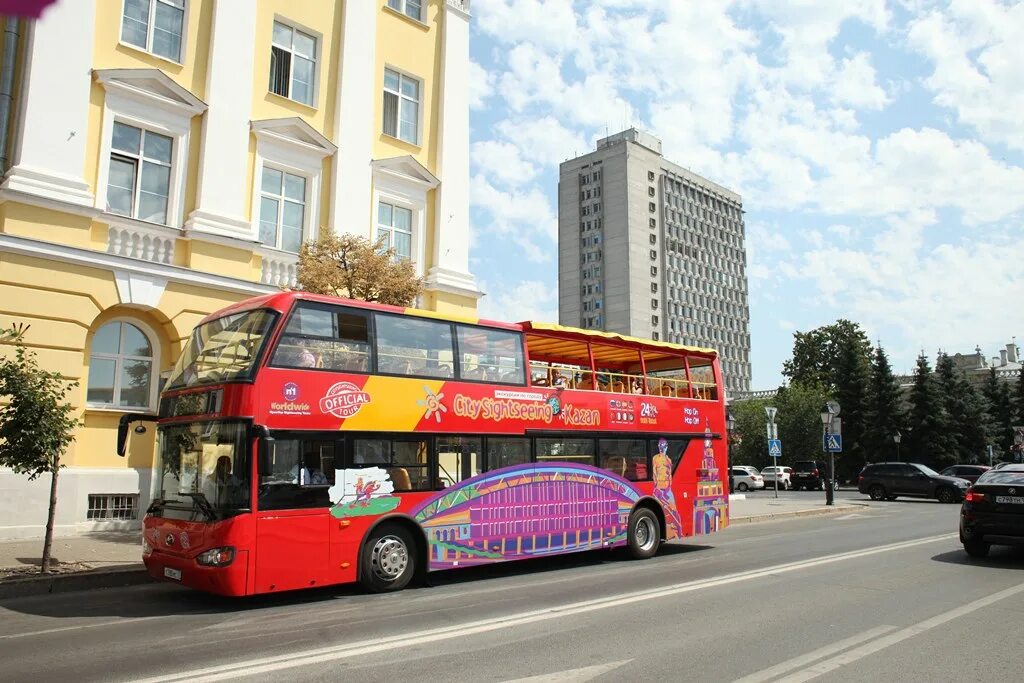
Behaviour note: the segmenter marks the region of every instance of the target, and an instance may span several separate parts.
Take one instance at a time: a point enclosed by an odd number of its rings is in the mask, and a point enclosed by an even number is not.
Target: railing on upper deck
[[[638,374],[615,372],[594,372],[590,369],[553,363],[530,362],[531,385],[535,386],[582,390],[592,390],[623,394],[652,395],[656,396],[713,400],[716,396],[716,385],[712,383],[671,377],[647,376],[645,392],[644,377]]]

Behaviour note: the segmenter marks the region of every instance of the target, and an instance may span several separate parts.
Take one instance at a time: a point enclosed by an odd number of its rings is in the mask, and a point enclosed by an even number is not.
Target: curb
[[[754,523],[789,517],[817,516],[824,515],[837,514],[845,512],[854,512],[865,509],[867,505],[844,505],[842,506],[837,506],[782,512],[743,516],[741,517],[730,517],[730,524],[737,523]]]
[[[137,585],[150,582],[151,579],[143,564],[139,563],[128,567],[104,568],[82,572],[53,575],[40,575],[0,582],[0,599],[70,592],[76,591]]]

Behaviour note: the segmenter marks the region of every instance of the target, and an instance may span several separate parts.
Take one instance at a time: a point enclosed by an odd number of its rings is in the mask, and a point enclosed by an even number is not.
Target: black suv
[[[811,460],[795,461],[792,466],[791,481],[792,487],[796,490],[806,489],[811,490],[824,490],[828,472],[826,463]],[[833,483],[833,489],[838,489],[838,483],[834,478]]]
[[[899,496],[934,498],[943,503],[952,503],[961,501],[970,484],[967,480],[955,477],[944,476],[924,465],[913,463],[878,463],[867,465],[861,472],[858,479],[858,489],[860,493],[868,494],[872,500],[894,500]]]

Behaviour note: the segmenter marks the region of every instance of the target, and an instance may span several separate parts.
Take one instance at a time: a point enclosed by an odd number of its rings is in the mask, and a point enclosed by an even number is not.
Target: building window
[[[87,520],[136,520],[138,515],[139,494],[89,494],[88,501]]]
[[[412,259],[412,211],[407,208],[392,205],[381,201],[378,206],[377,239],[383,239],[383,249],[393,248],[397,256],[407,259]]]
[[[652,171],[648,171],[648,180],[650,181],[654,181],[655,179],[655,173]]]
[[[658,256],[658,254],[656,250],[650,250],[650,256],[651,260],[656,260]]]
[[[648,193],[650,197],[654,197],[655,195],[655,189],[653,186],[648,188],[649,192]]]
[[[652,234],[649,237],[649,243],[653,245],[657,243],[657,239],[656,235]]]
[[[656,218],[652,217],[649,220],[649,227],[653,229],[657,227],[657,225]]]
[[[388,6],[393,9],[410,17],[418,21],[422,21],[422,0],[388,0]]]
[[[652,277],[657,276],[658,272],[658,270],[656,266],[651,266],[651,275]]]
[[[656,205],[654,202],[650,202],[649,205],[649,212],[654,213],[656,210]]]
[[[651,292],[653,293],[657,293],[658,291],[658,284],[652,282],[651,285]]]
[[[121,41],[139,47],[154,54],[177,62],[181,62],[181,49],[184,18],[184,0],[124,0]]]
[[[418,133],[420,92],[420,83],[415,79],[390,69],[385,69],[383,113],[383,130],[385,134],[413,144],[419,144]]]
[[[276,20],[273,25],[273,31],[269,88],[271,92],[313,107],[317,41],[315,37],[293,28]]]
[[[651,318],[651,324],[654,325],[658,325],[659,323],[659,319],[657,315],[652,315]]]
[[[263,166],[260,199],[260,241],[270,247],[297,254],[302,245],[306,202],[306,178],[279,170],[268,166]]]
[[[172,138],[115,121],[113,127],[107,194],[107,211],[145,221],[166,224],[171,171],[172,149]]]
[[[657,309],[658,307],[658,300],[652,298],[651,301],[651,308],[653,309]]]
[[[122,408],[148,408],[152,403],[154,348],[146,334],[134,325],[126,322],[116,321],[105,324],[98,329],[92,341],[87,392],[87,402],[92,405]]]

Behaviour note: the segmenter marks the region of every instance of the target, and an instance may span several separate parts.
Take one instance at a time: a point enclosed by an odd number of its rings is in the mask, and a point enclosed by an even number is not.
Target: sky
[[[779,386],[782,364],[791,355],[793,334],[846,318],[855,321],[887,350],[896,372],[909,372],[922,349],[933,361],[937,351],[972,353],[977,345],[991,358],[1024,327],[1024,2],[985,0],[934,2],[913,0],[475,0],[471,28],[471,269],[487,296],[480,301],[480,315],[501,320],[557,320],[557,184],[559,163],[592,150],[598,139],[633,125],[662,138],[664,157],[742,194],[745,212],[753,390]]]

